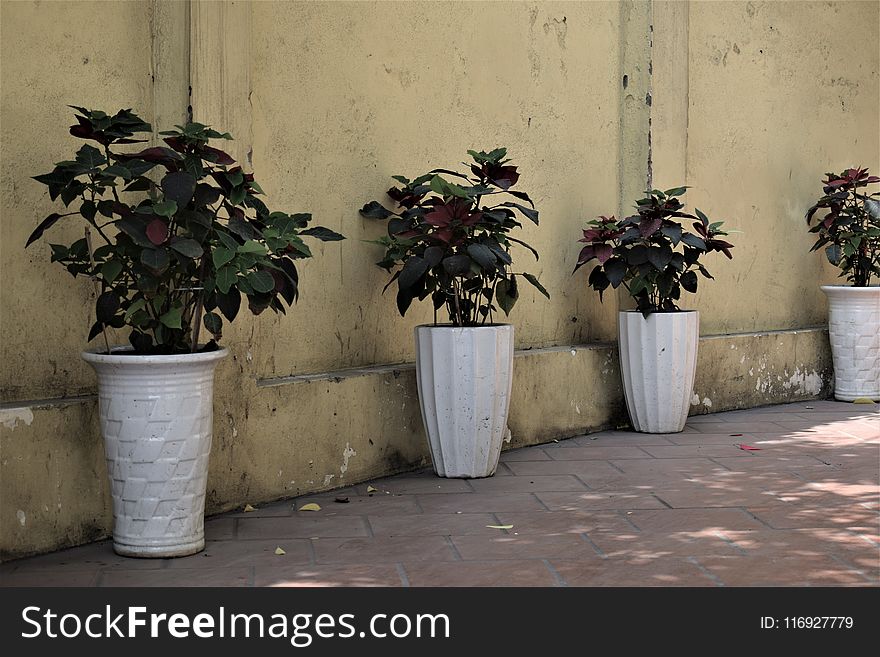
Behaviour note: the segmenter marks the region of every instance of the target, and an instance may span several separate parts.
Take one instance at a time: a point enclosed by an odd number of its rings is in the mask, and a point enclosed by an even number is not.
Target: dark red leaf
[[[168,238],[168,226],[163,220],[156,218],[149,223],[146,228],[146,234],[149,240],[154,244],[158,246],[166,242]]]

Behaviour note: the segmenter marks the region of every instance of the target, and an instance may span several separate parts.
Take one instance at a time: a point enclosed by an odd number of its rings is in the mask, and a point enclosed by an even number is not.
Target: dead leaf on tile
[[[273,552],[277,555],[281,556],[286,554],[286,551],[284,550],[280,547],[276,547],[275,551]]]
[[[257,510],[257,508],[256,508],[250,504],[246,504],[243,510],[245,512],[253,512]]]
[[[734,434],[730,434],[730,436],[735,437],[739,437],[744,435],[741,433],[732,433]]]
[[[335,503],[340,503],[342,504],[349,503],[349,498],[347,497],[336,497],[334,500]]]
[[[379,492],[378,491],[378,489],[377,489],[371,485],[368,485],[367,489],[367,493]]]
[[[874,404],[874,401],[872,399],[865,397],[860,397],[855,399],[852,403],[855,404]]]
[[[302,506],[297,510],[302,511],[320,511],[321,509],[320,505],[316,503],[307,503]]]
[[[746,451],[760,451],[763,449],[761,448],[760,448],[744,444],[740,444],[736,446],[741,450]]]
[[[805,406],[805,409],[809,410],[813,410],[815,408],[811,406]]]
[[[487,528],[502,530],[508,530],[513,528],[513,525],[486,525]]]

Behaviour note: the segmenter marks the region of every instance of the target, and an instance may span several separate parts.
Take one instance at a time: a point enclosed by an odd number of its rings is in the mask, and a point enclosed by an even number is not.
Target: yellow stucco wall
[[[647,180],[650,155],[655,186],[691,185],[687,200],[737,229],[735,259],[708,262],[715,276],[687,306],[701,309],[702,341],[694,413],[825,395],[829,379],[827,344],[821,330],[797,330],[825,323],[825,308],[817,286],[834,275],[809,248],[802,217],[823,171],[858,163],[878,170],[878,3],[490,2],[177,2],[146,0],[101,3],[0,2],[2,139],[0,253],[0,548],[8,558],[104,536],[110,522],[99,435],[94,417],[94,376],[79,358],[91,321],[91,288],[48,262],[47,244],[21,249],[33,226],[54,208],[42,186],[28,179],[71,153],[67,103],[104,108],[134,107],[147,121],[178,122],[190,101],[196,118],[234,132],[233,154],[253,168],[273,208],[313,212],[318,222],[347,234],[348,241],[315,246],[316,258],[302,264],[301,300],[288,316],[243,317],[223,336],[232,356],[218,368],[208,512],[345,484],[427,462],[413,377],[407,363],[413,360],[412,326],[430,318],[426,307],[399,318],[392,294],[380,295],[386,274],[374,266],[379,248],[362,242],[381,234],[383,225],[360,219],[357,210],[367,200],[382,199],[392,176],[457,165],[468,148],[507,146],[541,212],[541,227],[527,227],[521,235],[543,254],[538,264],[524,251],[516,261],[539,276],[554,297],[550,302],[526,289],[513,313],[518,350],[510,423],[514,447],[618,424],[624,419],[614,348],[616,295],[601,304],[580,275],[572,278],[580,226],[590,217],[626,210]],[[82,227],[73,222],[53,228],[59,239],[78,237]]]

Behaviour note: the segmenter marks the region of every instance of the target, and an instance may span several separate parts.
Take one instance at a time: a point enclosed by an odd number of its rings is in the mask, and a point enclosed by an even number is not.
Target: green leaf
[[[184,256],[191,258],[197,258],[203,255],[203,250],[200,244],[193,239],[185,238],[183,239],[178,239],[170,243],[170,248]]]
[[[191,173],[184,171],[176,171],[168,174],[161,180],[161,186],[166,199],[175,202],[176,206],[183,207],[192,199],[196,184],[196,179]]]
[[[169,328],[176,329],[182,328],[181,323],[182,318],[180,309],[176,307],[173,307],[159,317],[159,321],[165,326]]]
[[[46,230],[54,225],[63,216],[56,213],[52,213],[42,221],[32,233],[26,243],[25,248],[40,238]]]
[[[382,205],[376,201],[371,201],[363,206],[359,213],[365,218],[386,219],[393,214]]]
[[[695,293],[697,291],[698,279],[695,271],[687,271],[681,275],[680,282],[682,288],[689,292]]]
[[[550,295],[544,287],[538,280],[534,275],[527,273],[523,273],[523,276],[537,289],[548,299],[550,299]]]
[[[212,260],[215,268],[219,270],[226,264],[233,260],[235,257],[235,252],[223,247],[217,247],[212,254]]]
[[[685,194],[687,187],[683,186],[664,191],[664,194],[668,197],[676,197]]]
[[[76,155],[76,161],[88,170],[92,170],[105,163],[106,160],[100,151],[96,148],[88,144],[84,144],[79,150]]]
[[[249,240],[238,247],[237,252],[244,254],[256,254],[265,255],[267,251],[264,245],[254,240]]]
[[[233,205],[239,205],[244,201],[247,191],[244,187],[237,187],[232,189],[228,197],[229,202]]]
[[[145,299],[141,298],[136,300],[130,304],[129,308],[126,310],[124,318],[127,323],[133,315],[144,308],[146,304]]]
[[[216,276],[216,285],[218,290],[223,294],[228,294],[232,286],[236,285],[238,279],[236,270],[230,266],[226,266],[221,268],[218,268]]]
[[[203,321],[205,328],[218,340],[222,331],[222,319],[217,313],[209,312],[204,315]]]
[[[274,290],[275,286],[275,279],[268,271],[262,270],[250,272],[247,276],[247,280],[256,292],[263,293],[268,293]]]
[[[405,263],[398,279],[399,290],[407,290],[417,283],[424,275],[429,268],[429,262],[418,256],[411,256]]]
[[[488,247],[483,244],[477,243],[473,243],[467,246],[467,251],[473,260],[479,264],[482,269],[488,272],[495,272],[496,257]]]
[[[112,320],[119,308],[120,303],[118,295],[114,292],[108,291],[101,294],[96,301],[96,317],[99,323],[107,324]]]
[[[101,275],[105,281],[109,283],[113,282],[123,269],[122,263],[117,260],[109,260],[101,265]]]
[[[345,240],[344,236],[331,230],[321,226],[316,226],[302,231],[300,234],[312,236],[322,241],[336,241]]]
[[[503,279],[499,280],[496,286],[495,297],[499,305],[506,315],[509,315],[518,298],[518,290],[515,276],[511,276],[510,279]]]
[[[165,249],[159,249],[145,248],[141,253],[140,259],[142,264],[155,273],[160,274],[164,272],[168,267],[170,263],[169,255]]]
[[[175,201],[166,199],[166,200],[153,204],[153,211],[158,215],[170,218],[174,215],[177,210],[177,204]]]

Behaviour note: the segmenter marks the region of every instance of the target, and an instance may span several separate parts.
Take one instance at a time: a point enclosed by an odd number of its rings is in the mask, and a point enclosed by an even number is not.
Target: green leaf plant
[[[597,261],[588,278],[588,284],[601,295],[609,286],[615,289],[622,285],[636,302],[637,308],[646,317],[653,312],[676,311],[682,290],[695,294],[698,286],[698,271],[704,278],[713,278],[700,260],[707,252],[718,251],[730,258],[733,245],[719,238],[728,234],[721,230],[722,222],[713,222],[697,208],[694,215],[684,212],[684,205],[679,199],[686,191],[685,186],[664,191],[650,190],[637,203],[637,214],[619,220],[603,216],[590,222],[580,241],[586,244],[580,252],[575,271],[593,260]],[[692,220],[692,232],[682,224],[681,219]]]
[[[469,174],[446,169],[435,169],[411,180],[403,176],[392,176],[399,184],[386,192],[397,206],[393,212],[374,200],[360,209],[363,217],[388,221],[387,234],[374,242],[385,248],[385,256],[376,264],[393,275],[386,288],[397,281],[397,308],[404,316],[413,300],[432,299],[435,325],[442,308],[453,326],[477,326],[493,323],[500,308],[508,316],[518,299],[520,276],[549,299],[549,293],[533,274],[512,271],[511,246],[517,244],[527,249],[538,259],[537,251],[524,242],[510,235],[513,229],[523,227],[517,219],[524,218],[538,225],[539,214],[527,193],[512,189],[520,179],[517,167],[509,164],[505,147],[487,152],[467,151],[473,162],[464,164]]]
[[[111,116],[103,111],[74,107],[77,123],[70,128],[71,135],[87,141],[71,159],[57,163],[51,172],[33,178],[48,187],[51,200],[60,200],[68,211],[48,215],[31,234],[25,246],[30,246],[56,223],[78,215],[87,223],[86,236],[70,244],[51,244],[51,261],[63,264],[72,275],[93,277],[98,288],[95,322],[88,337],[91,341],[107,327],[131,329],[129,338],[135,354],[173,354],[197,351],[201,326],[213,337],[202,350],[214,350],[222,334],[223,318],[231,322],[238,316],[243,294],[253,315],[268,309],[284,314],[298,297],[299,277],[295,261],[312,255],[302,236],[312,236],[324,241],[342,240],[344,236],[322,227],[308,227],[312,215],[270,211],[261,199],[262,191],[252,174],[245,173],[226,152],[208,145],[211,139],[232,140],[232,136],[198,123],[189,123],[161,133],[165,145],[125,153],[118,147],[147,140],[134,138],[140,133],[151,133],[152,127],[126,108]],[[102,240],[92,251],[91,230]]]
[[[880,200],[874,197],[880,196],[880,192],[867,193],[866,186],[880,182],[880,177],[869,176],[867,168],[849,168],[840,174],[826,173],[826,180],[822,181],[824,194],[806,213],[807,224],[811,225],[809,232],[817,235],[817,240],[810,251],[825,247],[825,254],[831,264],[841,269],[840,275],[857,287],[868,287],[873,276],[880,276]],[[821,209],[829,211],[820,219],[815,214]]]

